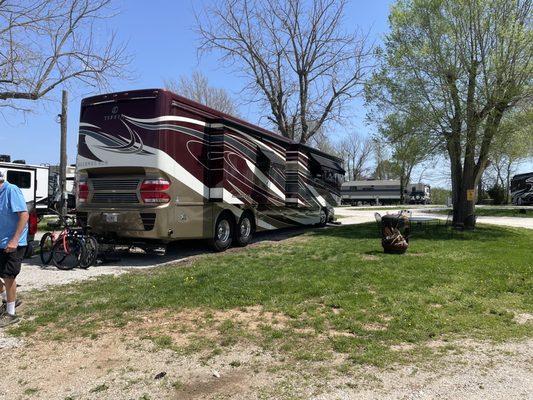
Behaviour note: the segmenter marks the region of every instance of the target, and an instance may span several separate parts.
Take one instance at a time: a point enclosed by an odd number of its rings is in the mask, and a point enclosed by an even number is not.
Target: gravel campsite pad
[[[434,362],[414,365],[400,365],[382,369],[366,366],[357,367],[346,375],[340,367],[346,360],[338,359],[335,363],[301,362],[286,368],[282,355],[265,352],[258,347],[235,347],[213,357],[206,353],[191,355],[180,355],[170,349],[161,349],[152,340],[129,337],[127,329],[104,332],[99,338],[88,338],[65,343],[52,341],[17,343],[10,351],[14,362],[4,365],[3,372],[4,379],[15,384],[1,386],[0,398],[13,399],[31,398],[40,399],[181,399],[315,399],[460,399],[528,399],[533,390],[533,341],[516,342],[499,345],[469,341],[456,344],[457,351]],[[430,348],[436,349],[444,343],[427,343]]]

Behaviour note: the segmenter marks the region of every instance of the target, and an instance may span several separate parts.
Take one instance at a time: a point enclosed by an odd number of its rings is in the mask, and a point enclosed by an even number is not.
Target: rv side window
[[[30,172],[18,171],[8,171],[7,174],[7,180],[8,182],[17,186],[21,189],[27,189],[31,188],[31,174]]]

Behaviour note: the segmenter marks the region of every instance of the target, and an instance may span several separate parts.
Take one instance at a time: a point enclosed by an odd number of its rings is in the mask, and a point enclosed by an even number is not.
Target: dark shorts
[[[21,268],[21,264],[25,253],[26,247],[24,246],[19,246],[16,251],[12,252],[5,252],[4,249],[0,249],[0,278],[15,279],[20,272]]]

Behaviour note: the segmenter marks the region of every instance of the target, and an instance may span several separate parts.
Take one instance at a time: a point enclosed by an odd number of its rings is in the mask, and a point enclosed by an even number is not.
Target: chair
[[[379,213],[375,212],[374,216],[376,221],[379,235],[381,238],[382,232],[382,217]]]
[[[449,210],[447,216],[446,220],[445,227],[447,227],[451,225],[453,221],[453,210]]]

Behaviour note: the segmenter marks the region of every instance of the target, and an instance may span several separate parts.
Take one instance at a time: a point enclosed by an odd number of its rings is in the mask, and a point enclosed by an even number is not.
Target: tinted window
[[[17,186],[22,189],[26,189],[31,188],[31,174],[30,172],[18,171],[7,171],[7,180],[8,182]]]

